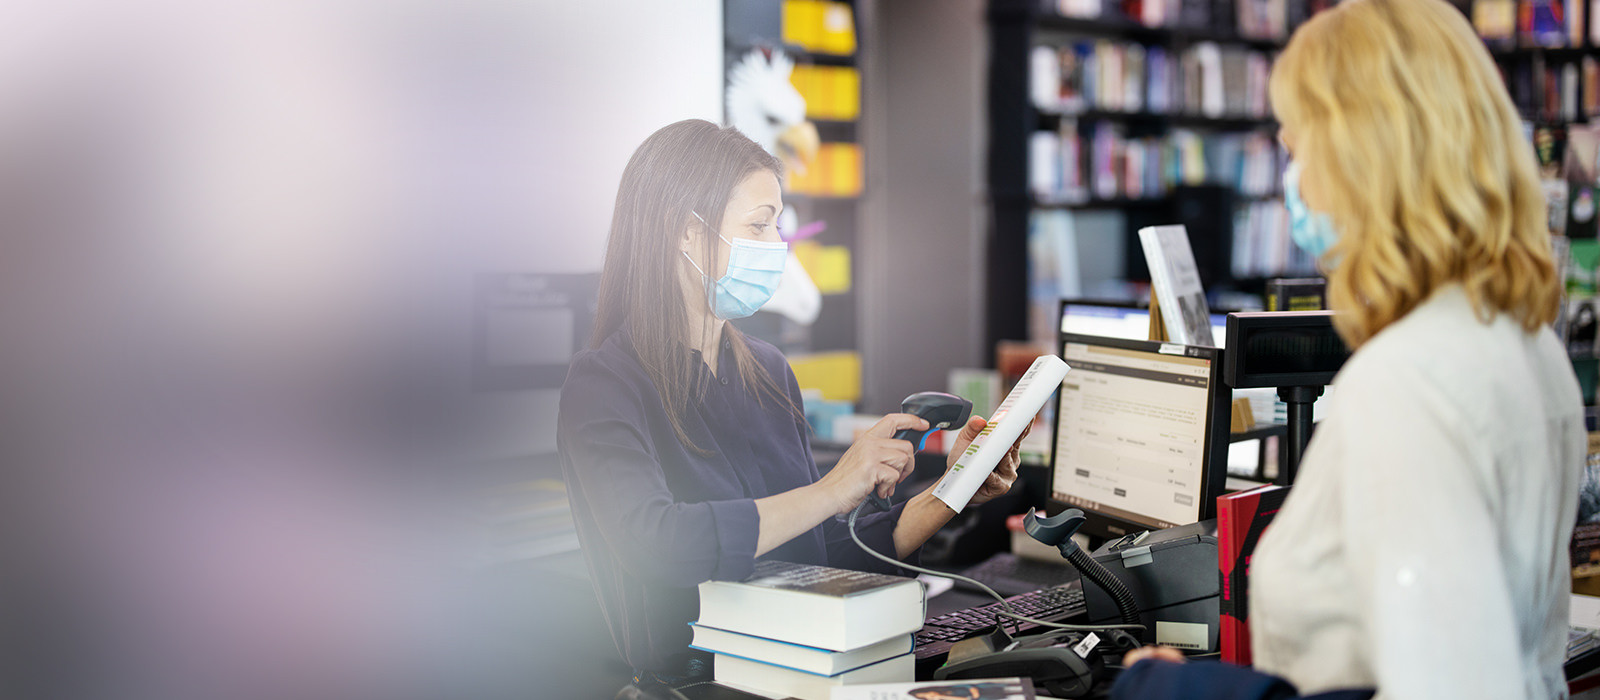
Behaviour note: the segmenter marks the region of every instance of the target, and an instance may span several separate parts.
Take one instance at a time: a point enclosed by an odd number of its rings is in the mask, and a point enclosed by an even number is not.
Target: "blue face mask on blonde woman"
[[[1338,238],[1331,216],[1323,212],[1312,210],[1304,201],[1300,185],[1302,166],[1299,161],[1291,161],[1284,174],[1284,201],[1290,216],[1291,237],[1294,243],[1316,259],[1320,259]]]

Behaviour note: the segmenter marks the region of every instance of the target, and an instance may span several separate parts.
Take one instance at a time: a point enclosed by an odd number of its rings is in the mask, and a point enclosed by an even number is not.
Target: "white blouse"
[[[1522,699],[1566,698],[1562,673],[1570,596],[1569,545],[1586,442],[1579,391],[1565,348],[1548,328],[1529,335],[1503,314],[1486,323],[1477,318],[1463,290],[1454,286],[1443,289],[1360,348],[1342,369],[1290,495],[1257,548],[1248,585],[1254,667],[1287,678],[1305,695],[1340,688],[1377,687],[1379,698]]]

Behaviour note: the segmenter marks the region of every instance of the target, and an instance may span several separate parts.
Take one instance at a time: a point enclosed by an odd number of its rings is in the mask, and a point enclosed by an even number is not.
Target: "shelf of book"
[[[1134,112],[1103,110],[1087,110],[1072,112],[1035,109],[1039,125],[1056,124],[1065,117],[1086,121],[1104,120],[1134,123],[1148,123],[1184,127],[1242,131],[1277,127],[1277,121],[1271,117],[1233,116],[1210,116],[1198,114],[1175,112],[1154,112],[1144,111]]]
[[[1100,36],[1114,36],[1152,43],[1193,43],[1205,41],[1214,43],[1240,45],[1263,50],[1279,50],[1285,45],[1285,38],[1253,37],[1199,28],[1180,26],[1150,26],[1124,18],[1076,18],[1053,14],[1044,14],[1039,17],[1039,27],[1043,29]]]
[[[1243,278],[1258,275],[1293,276],[1297,271],[1278,185],[1288,157],[1277,142],[1266,90],[1272,62],[1302,20],[1333,4],[1324,0],[1284,0],[1245,5],[1184,2],[1140,9],[1145,14],[1133,19],[1108,5],[1104,17],[1078,18],[1040,9],[1036,0],[989,0],[990,60],[988,195],[992,208],[988,289],[988,341],[1032,337],[1033,278],[1051,265],[1032,260],[1029,250],[1056,250],[1064,239],[1076,246],[1081,274],[1059,278],[1083,286],[1137,283],[1147,273],[1135,242],[1138,228],[1184,221],[1196,246],[1206,250],[1206,274],[1216,290],[1260,291],[1262,285]],[[1026,276],[1000,263],[1021,258],[1031,261]],[[1089,270],[1087,259],[1109,262]]]
[[[1106,209],[1159,208],[1171,206],[1175,200],[1169,195],[1149,197],[1093,198],[1078,200],[1035,198],[1030,201],[1030,208],[1044,210],[1085,210]],[[1281,198],[1281,193],[1246,194],[1237,192],[1234,197],[1235,204],[1244,204],[1275,201]]]
[[[740,41],[727,41],[724,48],[729,54],[740,55],[758,49],[780,49],[798,64],[807,64],[825,66],[858,67],[858,58],[856,54],[834,54],[811,52],[787,42],[777,46],[769,45],[761,45]]]
[[[858,125],[856,121],[848,121],[821,119],[810,119],[817,129],[820,140],[824,142],[856,142],[858,135]]]
[[[1507,60],[1529,58],[1537,55],[1556,60],[1576,60],[1586,57],[1600,57],[1600,47],[1591,46],[1561,47],[1533,47],[1497,48],[1490,47],[1490,54],[1497,60]]]
[[[1172,200],[1167,197],[1141,197],[1137,198],[1124,198],[1092,199],[1077,201],[1043,199],[1034,201],[1032,206],[1036,209],[1053,210],[1074,210],[1119,209],[1144,207],[1149,208],[1170,206]]]

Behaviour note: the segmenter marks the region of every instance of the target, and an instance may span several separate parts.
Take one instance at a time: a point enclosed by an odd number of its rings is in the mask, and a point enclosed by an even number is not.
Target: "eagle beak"
[[[820,146],[820,139],[815,125],[808,121],[803,121],[788,128],[779,135],[777,141],[780,157],[789,163],[791,169],[804,173],[808,164],[814,162]]]

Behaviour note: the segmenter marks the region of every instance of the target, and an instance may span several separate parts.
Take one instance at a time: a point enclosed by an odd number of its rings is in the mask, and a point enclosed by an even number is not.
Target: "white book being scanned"
[[[1159,308],[1167,341],[1189,345],[1214,347],[1216,343],[1210,323],[1210,311],[1185,227],[1181,225],[1145,227],[1138,232],[1151,277],[1152,294]]]
[[[985,427],[975,438],[933,490],[932,494],[958,513],[962,511],[1003,457],[1059,387],[1070,368],[1060,357],[1046,354],[1038,357],[1009,393]]]
[[[699,584],[700,614],[697,625],[832,651],[851,651],[920,630],[926,617],[924,591],[921,582],[904,577],[774,561],[759,561],[752,575],[742,582],[709,581]]]

